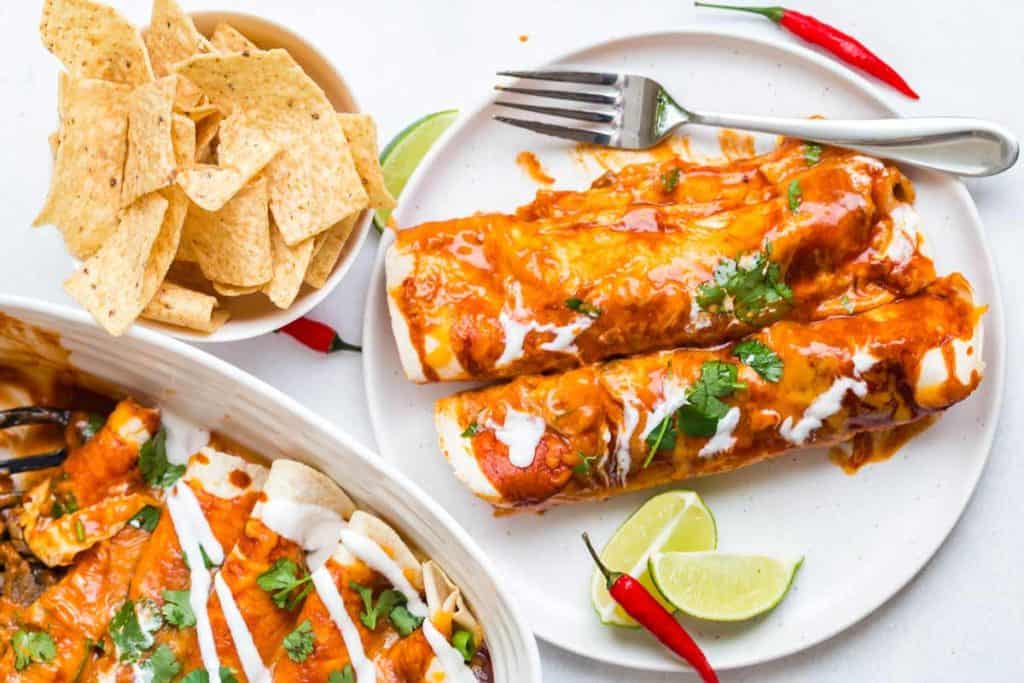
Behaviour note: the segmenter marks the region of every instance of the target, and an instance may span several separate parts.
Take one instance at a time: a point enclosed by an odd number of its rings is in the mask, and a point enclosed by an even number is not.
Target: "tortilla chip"
[[[231,315],[226,310],[216,309],[218,301],[215,297],[192,290],[170,282],[164,282],[142,313],[143,318],[202,332],[211,333],[223,325]]]
[[[198,121],[196,125],[196,153],[195,160],[203,164],[214,159],[215,139],[217,137],[222,119],[221,113],[217,112]]]
[[[140,86],[133,91],[129,98],[128,152],[124,172],[125,176],[121,194],[121,206],[128,206],[139,197],[169,185],[173,182],[176,170],[175,151],[172,135],[172,110],[177,77],[170,76]]]
[[[58,153],[60,142],[60,135],[58,130],[49,135],[47,139],[51,153],[51,159],[55,161]]]
[[[363,214],[360,212],[340,222],[327,231],[317,236],[313,255],[305,276],[305,282],[316,289],[324,286],[329,278],[354,227]]]
[[[222,52],[238,52],[255,51],[259,49],[256,45],[240,32],[231,25],[224,23],[220,23],[216,27],[210,39],[214,47]]]
[[[178,187],[171,187],[162,191],[162,195],[169,202],[159,231],[154,241],[145,269],[141,298],[142,304],[148,304],[164,280],[178,250],[189,203],[186,195]]]
[[[77,78],[93,78],[138,86],[154,79],[153,73],[144,42],[138,29],[112,8],[89,0],[45,0],[40,27],[42,40],[47,49],[59,58],[71,75]]]
[[[178,65],[177,71],[197,84],[212,102],[229,114],[221,125],[218,152],[219,168],[237,171],[251,170],[254,142],[267,142],[264,151],[275,148],[282,151],[267,167],[272,212],[287,243],[294,246],[368,205],[368,199],[360,181],[343,130],[326,96],[286,51],[278,49],[248,54],[200,55]],[[206,196],[196,197],[190,180],[184,186],[194,201],[209,210],[216,210],[216,202],[226,193],[211,194],[208,186]],[[231,177],[216,179],[224,186]]]
[[[172,127],[171,131],[176,168],[181,169],[193,166],[196,160],[197,148],[197,139],[196,124],[187,116],[175,113],[172,117]]]
[[[156,192],[141,198],[126,210],[115,231],[98,252],[86,261],[81,268],[66,280],[64,286],[67,293],[91,313],[98,323],[112,335],[121,335],[128,329],[145,306],[146,267],[155,241],[161,230],[169,202]]]
[[[213,52],[214,48],[206,38],[199,33],[191,19],[174,0],[153,0],[150,26],[145,31],[143,37],[148,50],[154,72],[158,76],[165,76],[173,72],[173,65],[197,54]]]
[[[186,115],[195,122],[198,122],[209,117],[220,113],[219,108],[214,105],[207,103],[199,104],[192,107],[184,108],[179,108],[178,111]]]
[[[282,234],[275,226],[271,231],[273,259],[273,278],[262,290],[274,304],[283,310],[291,306],[299,292],[312,255],[315,239],[310,238],[294,246],[289,246],[285,241]]]
[[[267,186],[264,178],[260,176],[244,188],[218,212],[210,212],[193,205],[188,212],[185,230],[203,273],[210,280],[236,286],[246,287],[266,284],[273,275]]]
[[[75,79],[62,72],[60,79],[60,111],[61,125],[60,140],[48,195],[44,206],[35,220],[33,225],[54,224],[62,231],[68,249],[76,258],[85,259],[95,253],[116,228],[127,146],[128,113],[127,100],[131,86],[92,79]]]
[[[247,295],[255,293],[261,290],[261,286],[240,287],[223,283],[213,282],[212,285],[214,290],[219,294],[226,297],[235,297]]]
[[[177,253],[174,260],[177,262],[197,263],[197,256],[194,247],[188,234],[183,230]]]
[[[338,113],[338,117],[350,146],[355,165],[369,199],[369,207],[375,209],[391,209],[395,207],[396,202],[384,184],[383,172],[379,160],[379,153],[377,141],[377,131],[373,118],[366,114]]]

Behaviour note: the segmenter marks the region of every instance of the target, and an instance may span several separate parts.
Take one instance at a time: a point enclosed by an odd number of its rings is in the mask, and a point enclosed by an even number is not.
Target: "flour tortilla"
[[[67,248],[76,258],[85,259],[93,255],[117,227],[123,171],[127,154],[128,98],[131,86],[92,79],[76,79],[62,72],[59,83],[59,96],[61,124],[58,147],[48,197],[33,225],[54,224],[62,231]]]
[[[124,333],[145,307],[146,275],[147,264],[170,203],[158,193],[153,193],[142,198],[126,210],[114,233],[93,256],[88,259],[78,271],[68,278],[64,286],[67,293],[92,314],[98,323],[111,334],[117,336]]]
[[[139,30],[113,8],[88,0],[45,0],[39,29],[42,40],[47,49],[60,59],[69,73],[76,78],[92,78],[137,86],[154,79],[147,50]]]
[[[452,615],[452,621],[459,626],[473,634],[475,644],[480,644],[483,639],[483,630],[478,621],[466,605],[460,590],[433,560],[427,560],[422,566],[424,589],[427,604],[432,618],[437,612],[446,612]]]
[[[371,539],[389,551],[389,555],[396,562],[410,582],[418,590],[424,590],[423,577],[420,561],[395,530],[379,518],[360,509],[353,513],[349,522],[349,528]]]
[[[278,459],[272,463],[269,477],[263,490],[267,500],[282,499],[322,507],[334,512],[347,521],[356,511],[355,505],[345,492],[330,478],[318,471],[305,465],[292,460]],[[258,518],[260,510],[259,504],[253,514]]]
[[[173,182],[177,166],[172,131],[173,118],[172,112],[177,80],[177,76],[170,76],[139,86],[129,95],[128,116],[128,148],[121,195],[121,207],[128,206],[140,197],[169,185]]]

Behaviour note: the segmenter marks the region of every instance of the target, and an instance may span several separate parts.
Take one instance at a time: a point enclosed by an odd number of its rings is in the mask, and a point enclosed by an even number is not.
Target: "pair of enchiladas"
[[[69,425],[69,455],[61,466],[41,474],[16,505],[3,510],[11,540],[0,544],[44,579],[18,590],[14,562],[5,559],[0,614],[0,681],[251,681],[327,681],[331,683],[470,682],[493,680],[482,629],[455,585],[435,562],[421,558],[384,520],[358,508],[338,485],[319,472],[292,460],[262,461],[225,440],[127,399],[83,433]]]
[[[713,163],[672,159],[636,164],[606,174],[583,192],[543,192],[513,215],[488,213],[401,230],[386,255],[389,309],[403,368],[413,382],[513,379],[507,383],[457,394],[436,403],[435,418],[441,446],[458,477],[477,495],[503,509],[538,508],[565,501],[597,498],[695,476],[732,470],[797,448],[844,443],[861,434],[899,427],[935,414],[968,397],[981,379],[981,313],[963,276],[938,277],[919,230],[912,183],[894,166],[858,153],[786,140],[767,155]]]

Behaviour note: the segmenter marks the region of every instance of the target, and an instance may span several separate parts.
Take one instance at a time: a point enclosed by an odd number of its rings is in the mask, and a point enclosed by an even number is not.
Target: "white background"
[[[1024,403],[1024,362],[1014,342],[1024,339],[1024,312],[1018,296],[1024,289],[1024,163],[999,178],[967,182],[990,236],[1003,290],[1009,342],[1007,391],[994,451],[974,497],[946,544],[911,584],[871,617],[820,646],[773,663],[724,675],[725,681],[1024,681],[1024,536],[1021,532],[1024,428],[1017,420]],[[560,2],[552,0],[409,2],[383,0],[367,3],[294,0],[290,2],[181,0],[187,10],[230,9],[255,13],[287,25],[322,48],[345,76],[363,108],[376,116],[384,141],[421,114],[476,102],[495,80],[492,73],[500,68],[527,68],[575,47],[605,37],[701,22],[745,28],[753,35],[776,36],[779,30],[760,18],[696,12],[686,0]],[[790,0],[791,5],[843,27],[892,62],[923,96],[918,104],[894,95],[892,101],[907,114],[971,115],[999,120],[1024,138],[1024,41],[1024,4],[1015,1],[861,0],[854,2]],[[56,63],[42,48],[36,31],[41,3],[18,0],[0,4],[0,283],[0,291],[69,303],[59,285],[72,267],[54,230],[29,227],[45,196],[50,167],[46,137],[55,125]],[[281,335],[206,348],[277,386],[373,447],[373,439],[363,399],[361,363],[357,354],[315,355]],[[313,315],[336,326],[347,340],[358,341],[368,277],[377,240],[371,235],[355,268]],[[545,680],[557,682],[614,681],[645,683],[673,678],[594,664],[541,643]],[[146,22],[149,2],[116,1],[135,21]],[[900,510],[893,509],[892,524],[899,524]]]

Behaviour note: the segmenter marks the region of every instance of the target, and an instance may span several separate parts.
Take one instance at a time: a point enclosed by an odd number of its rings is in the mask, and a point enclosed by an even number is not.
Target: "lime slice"
[[[749,619],[773,609],[786,596],[803,558],[779,558],[762,555],[710,552],[667,552],[653,554],[650,559],[650,573],[660,591],[675,607],[692,616],[713,621],[737,621]]]
[[[717,533],[714,518],[699,496],[692,491],[676,490],[657,495],[646,502],[623,523],[600,553],[601,559],[610,569],[628,573],[638,579],[671,611],[672,606],[659,595],[648,572],[648,560],[652,554],[660,552],[714,550],[717,544]],[[595,569],[591,584],[591,601],[603,623],[636,628],[637,623],[618,606],[608,592],[603,577]]]
[[[458,116],[458,110],[446,110],[427,115],[409,125],[388,144],[380,155],[385,185],[394,198],[398,198],[412,174],[433,144]],[[374,224],[380,232],[387,224],[390,210],[379,210],[375,213]]]

